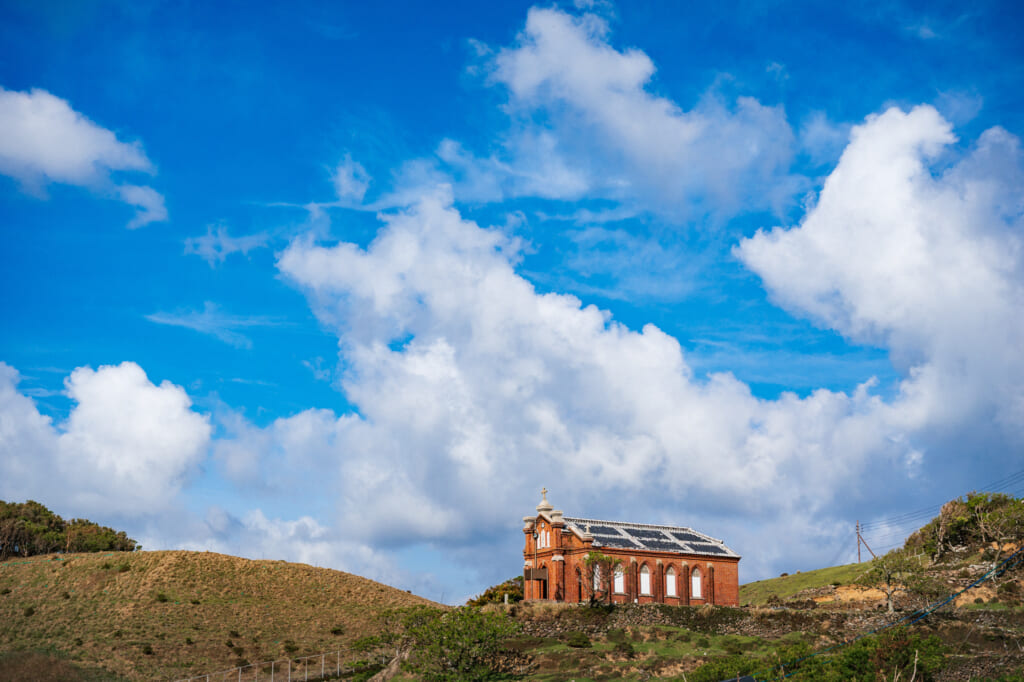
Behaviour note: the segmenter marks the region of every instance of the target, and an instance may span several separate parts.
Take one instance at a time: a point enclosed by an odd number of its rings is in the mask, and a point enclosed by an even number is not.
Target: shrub
[[[341,626],[334,626],[330,631],[332,635],[339,636],[344,634],[344,628]]]
[[[607,641],[615,643],[626,641],[626,634],[624,629],[617,628],[613,628],[608,630],[606,634]]]
[[[200,600],[198,599],[192,599],[190,604],[197,605],[201,604]]]
[[[6,595],[10,593],[11,593],[11,589],[6,587],[2,589],[4,590],[0,590],[0,595]]]
[[[710,640],[706,637],[701,637],[695,641],[695,646],[703,649],[709,648],[711,644]]]
[[[130,571],[130,566],[126,563],[122,563],[118,568],[118,572],[120,573],[124,573]]]
[[[150,644],[145,644],[142,648],[142,653],[146,655],[152,655],[154,652]]]
[[[478,597],[470,599],[466,604],[470,606],[482,606],[489,603],[504,603],[506,595],[509,603],[515,603],[523,600],[523,576],[516,576],[498,585],[490,587],[482,594]]]
[[[298,649],[298,647],[293,640],[285,640],[283,643],[284,650],[290,654],[296,652]]]
[[[163,603],[168,601],[169,600],[168,596],[164,593],[162,592],[158,592],[155,597],[157,602]]]
[[[71,598],[71,594],[67,591],[63,591],[62,594],[62,598],[66,600]]]
[[[235,630],[230,630],[228,634],[229,634],[229,637],[234,638],[241,638],[241,635]]]
[[[119,629],[113,633],[113,637],[117,638],[121,638],[123,635],[123,631]]]
[[[490,678],[493,674],[490,664],[502,641],[519,630],[519,624],[500,613],[485,612],[475,608],[467,607],[446,611],[422,607],[408,610],[404,621],[406,634],[415,644],[414,652],[407,664],[411,671],[424,678],[438,681],[481,680]]]
[[[591,647],[591,642],[588,636],[583,631],[571,631],[566,637],[566,643],[569,647],[578,648],[587,648]]]
[[[82,646],[83,642],[82,638],[78,637],[73,640],[73,641],[76,646]]]
[[[612,651],[617,655],[627,658],[633,658],[635,655],[635,650],[632,644],[626,641],[622,641],[616,643]]]
[[[28,606],[30,607],[26,607],[23,611],[23,615],[26,617],[30,617],[34,615],[35,611],[34,607]]]
[[[185,644],[190,645],[194,644],[194,642],[191,637],[186,637],[185,642]]]

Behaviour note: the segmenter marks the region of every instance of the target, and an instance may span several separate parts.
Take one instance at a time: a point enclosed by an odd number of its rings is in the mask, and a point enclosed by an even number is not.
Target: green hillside
[[[103,553],[41,556],[0,562],[0,652],[45,652],[87,671],[99,669],[130,679],[174,678],[220,670],[246,663],[321,652],[348,646],[360,637],[376,634],[377,617],[383,610],[433,602],[377,582],[343,572],[280,561],[257,561],[205,552],[167,551],[159,552]]]
[[[826,587],[830,585],[844,585],[854,583],[869,567],[870,563],[844,565],[814,570],[748,583],[740,586],[740,604],[744,606],[761,606],[767,604],[773,596],[784,601],[805,590]]]

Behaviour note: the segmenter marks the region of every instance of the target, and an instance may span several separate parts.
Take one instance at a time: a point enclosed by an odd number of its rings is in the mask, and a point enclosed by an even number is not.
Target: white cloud
[[[0,172],[18,180],[26,191],[42,196],[47,184],[54,182],[80,186],[105,195],[118,197],[125,203],[139,208],[137,215],[129,224],[130,228],[168,219],[163,197],[152,188],[130,184],[116,184],[111,177],[112,173],[122,171],[153,173],[155,169],[138,143],[122,143],[113,132],[97,125],[71,107],[68,102],[40,89],[34,89],[27,93],[0,89]]]
[[[566,188],[568,198],[584,192],[638,201],[655,210],[679,214],[730,213],[783,206],[801,183],[787,173],[794,146],[793,134],[780,107],[768,107],[749,97],[741,97],[732,104],[709,90],[690,111],[649,91],[655,68],[650,58],[635,47],[620,52],[610,44],[607,20],[592,13],[574,16],[556,9],[532,8],[515,46],[501,50],[493,59],[491,79],[509,91],[508,111],[515,123],[508,142],[513,182],[511,193],[529,193],[529,187],[514,176],[538,172],[531,160],[542,157],[553,172],[544,174],[554,181],[549,185],[540,177],[527,184],[533,187]],[[485,172],[494,172],[493,159],[479,161]],[[572,182],[565,182],[568,168]]]
[[[1024,315],[1024,236],[1020,198],[1024,183],[1019,140],[999,127],[984,132],[971,151],[949,167],[947,150],[956,140],[950,125],[932,107],[920,106],[908,112],[893,108],[852,129],[851,141],[824,187],[816,205],[797,228],[762,232],[738,246],[737,255],[762,278],[774,299],[789,310],[807,316],[855,341],[888,347],[896,364],[907,376],[898,407],[924,424],[949,426],[993,409],[998,423],[1024,425],[1018,408],[1024,398]]]
[[[185,253],[198,255],[205,260],[212,267],[217,264],[222,263],[233,253],[240,253],[247,256],[250,251],[266,246],[270,239],[270,235],[263,232],[233,238],[225,225],[208,225],[206,234],[201,236],[188,238],[185,242]]]
[[[483,229],[459,216],[441,193],[402,213],[384,216],[385,226],[366,250],[347,243],[325,248],[298,239],[280,257],[280,270],[305,289],[321,320],[335,328],[340,338],[342,386],[359,415],[313,420],[322,435],[307,442],[331,442],[315,456],[323,469],[336,471],[342,525],[377,543],[471,544],[479,534],[504,533],[515,543],[509,524],[541,485],[560,481],[558,503],[581,512],[687,523],[713,520],[712,532],[736,530],[755,516],[778,523],[781,548],[793,540],[782,536],[802,517],[829,509],[838,495],[872,495],[856,483],[867,468],[887,471],[883,487],[907,480],[906,459],[914,448],[897,437],[908,425],[865,385],[851,394],[819,390],[802,399],[787,393],[776,401],[760,400],[730,374],[695,377],[677,341],[651,325],[636,333],[611,320],[608,314],[567,295],[540,294],[513,270],[517,252],[500,231]],[[250,449],[251,462],[276,461],[273,448]]]
[[[130,230],[154,222],[162,222],[167,220],[168,216],[163,196],[148,186],[141,186],[125,184],[117,187],[118,195],[123,202],[138,208],[136,215],[128,224]]]
[[[351,202],[355,204],[361,203],[370,184],[370,176],[362,165],[352,159],[350,154],[346,154],[335,170],[332,177],[338,200]]]
[[[167,508],[204,456],[212,433],[208,419],[191,410],[191,401],[182,388],[164,380],[159,386],[152,384],[138,365],[128,362],[119,365],[77,369],[65,380],[66,394],[76,403],[65,421],[55,426],[49,418],[40,414],[32,401],[17,391],[18,372],[0,362],[0,496],[6,499],[60,500],[76,514],[153,514]]]
[[[191,311],[172,313],[161,312],[145,315],[147,320],[159,324],[182,327],[212,336],[237,348],[252,348],[252,340],[238,330],[257,327],[276,326],[282,323],[277,320],[263,316],[239,316],[222,312],[216,304],[206,301],[202,311]]]

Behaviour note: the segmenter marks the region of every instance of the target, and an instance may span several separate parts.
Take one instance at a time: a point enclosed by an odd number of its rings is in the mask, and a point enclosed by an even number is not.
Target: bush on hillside
[[[519,630],[518,624],[502,613],[485,612],[474,607],[462,607],[447,611],[423,607],[408,610],[404,621],[406,638],[413,644],[413,652],[405,667],[427,679],[440,681],[483,680],[491,678],[496,672],[492,669],[495,654],[499,651],[502,642]]]
[[[523,576],[519,575],[507,580],[500,584],[491,587],[486,590],[479,596],[466,601],[468,606],[481,606],[491,603],[504,603],[507,594],[509,604],[522,601],[524,597],[523,584]]]
[[[1019,544],[1024,538],[1024,500],[1000,493],[984,493],[973,492],[944,504],[939,515],[909,537],[905,545],[906,549],[925,553],[935,561],[939,561],[955,547],[961,546],[977,549],[985,545],[997,545],[990,558],[994,565],[1004,558],[1003,545],[1008,544]]]

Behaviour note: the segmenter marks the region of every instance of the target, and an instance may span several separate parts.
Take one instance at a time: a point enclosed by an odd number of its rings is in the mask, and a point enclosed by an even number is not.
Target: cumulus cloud
[[[542,484],[561,481],[559,504],[592,514],[698,524],[701,519],[757,517],[790,523],[828,508],[840,492],[854,498],[863,493],[855,483],[867,467],[881,467],[903,481],[913,446],[898,437],[908,425],[875,394],[870,380],[851,393],[818,390],[803,398],[787,393],[777,400],[760,400],[730,373],[696,377],[676,340],[650,325],[636,332],[613,321],[608,314],[569,295],[541,294],[515,272],[516,247],[500,232],[463,219],[441,192],[406,211],[384,216],[385,225],[367,249],[344,243],[327,247],[297,239],[280,257],[279,269],[304,289],[321,320],[335,328],[340,338],[342,387],[359,414],[313,420],[327,446],[316,456],[337,471],[342,524],[382,543],[472,543],[479,532],[506,532],[515,514]],[[251,448],[249,468],[272,451]],[[735,537],[754,538],[737,523]]]
[[[18,180],[27,192],[42,196],[47,184],[55,182],[85,187],[95,192],[118,198],[125,203],[138,208],[138,212],[128,226],[132,228],[167,219],[163,197],[150,187],[116,183],[112,178],[112,173],[123,171],[153,173],[155,169],[138,142],[126,143],[119,140],[114,132],[99,126],[71,107],[68,102],[40,89],[33,89],[26,93],[0,88],[0,146],[0,172]]]
[[[998,423],[1024,425],[1020,409],[1024,401],[1024,316],[1024,253],[1021,193],[1024,188],[1024,170],[1018,139],[999,127],[984,132],[970,151],[952,165],[944,155],[956,140],[950,125],[931,107],[921,106],[907,112],[893,108],[852,129],[851,142],[824,186],[817,203],[798,227],[761,232],[740,244],[735,253],[762,278],[773,298],[785,308],[838,331],[854,342],[888,347],[898,368],[907,375],[898,406],[934,426],[979,417],[979,411],[993,410]]]
[[[120,514],[153,513],[167,508],[205,455],[211,435],[209,420],[191,409],[191,401],[183,389],[167,381],[155,386],[137,364],[126,362],[119,365],[76,369],[65,381],[66,394],[75,404],[66,420],[55,426],[49,418],[40,414],[32,400],[17,392],[18,372],[0,362],[0,479],[0,493],[6,499],[62,500],[78,514]]]

